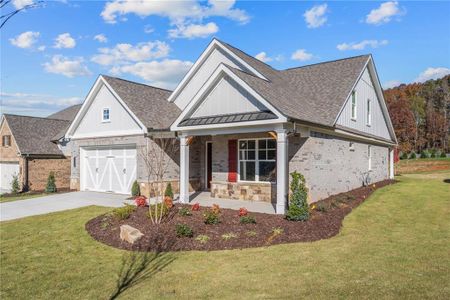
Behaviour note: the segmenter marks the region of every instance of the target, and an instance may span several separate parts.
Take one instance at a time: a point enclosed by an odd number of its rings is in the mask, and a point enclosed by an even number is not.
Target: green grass
[[[376,191],[370,198],[347,217],[340,233],[331,239],[310,243],[298,243],[251,249],[226,251],[169,253],[148,263],[143,255],[131,256],[127,252],[114,249],[96,242],[85,232],[84,225],[87,220],[107,211],[107,208],[91,207],[1,223],[0,229],[1,239],[1,291],[0,298],[5,299],[80,299],[107,298],[115,293],[121,265],[134,265],[132,274],[136,274],[129,287],[118,296],[125,299],[209,298],[247,299],[252,298],[312,298],[331,299],[415,298],[450,299],[450,184],[442,181],[450,176],[450,172],[436,174],[413,176],[406,175],[399,177],[400,183]]]
[[[36,194],[31,194],[23,193],[25,194],[20,194],[17,196],[6,197],[2,195],[0,195],[0,203],[9,202],[18,200],[22,200],[34,198],[40,197],[48,195],[49,194],[44,193]]]

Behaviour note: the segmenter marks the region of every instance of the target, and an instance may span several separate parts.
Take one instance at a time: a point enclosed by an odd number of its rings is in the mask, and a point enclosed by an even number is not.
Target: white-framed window
[[[109,122],[110,120],[110,109],[108,108],[103,108],[102,113],[102,122]]]
[[[372,150],[370,145],[368,145],[368,169],[369,171],[372,170]]]
[[[356,91],[352,91],[351,98],[351,118],[354,120],[356,120],[357,114],[357,98]]]
[[[367,120],[366,125],[369,126],[371,125],[371,101],[372,103],[371,99],[367,99],[367,106],[366,110],[367,108],[366,115],[367,113],[366,118]]]
[[[239,181],[271,182],[276,181],[276,139],[262,138],[260,139],[243,139],[238,141],[239,161],[238,167]]]

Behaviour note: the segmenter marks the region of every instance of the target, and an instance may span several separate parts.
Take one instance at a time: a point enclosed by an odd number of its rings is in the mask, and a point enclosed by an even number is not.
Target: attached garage
[[[9,192],[11,189],[11,183],[13,179],[13,176],[15,176],[19,174],[19,163],[17,162],[1,162],[0,165],[0,193],[3,192]]]
[[[87,191],[111,192],[123,194],[130,194],[132,185],[136,178],[136,145],[128,146],[112,146],[88,147],[80,149],[80,169],[81,173],[80,184],[80,189]]]

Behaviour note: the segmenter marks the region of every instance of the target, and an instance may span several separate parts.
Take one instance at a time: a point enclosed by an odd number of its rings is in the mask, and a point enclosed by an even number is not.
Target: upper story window
[[[272,182],[276,180],[276,141],[273,139],[250,139],[246,140],[239,140],[239,181],[255,181]]]
[[[369,126],[371,125],[371,101],[372,103],[371,99],[367,99],[367,115],[366,117],[367,121],[366,125]]]
[[[356,119],[357,113],[356,115],[357,109],[357,104],[356,91],[352,91],[351,98],[351,117],[353,120],[357,120]]]
[[[109,122],[110,120],[110,109],[108,108],[104,108],[102,112],[102,122]]]
[[[11,146],[11,136],[9,135],[6,135],[2,136],[2,145],[3,147],[7,147]]]

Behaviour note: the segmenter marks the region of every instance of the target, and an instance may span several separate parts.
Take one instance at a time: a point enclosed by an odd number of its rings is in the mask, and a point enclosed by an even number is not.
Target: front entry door
[[[207,142],[206,145],[206,181],[207,181],[206,185],[208,190],[210,189],[212,177],[212,142]]]

